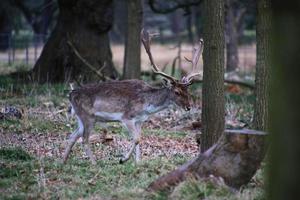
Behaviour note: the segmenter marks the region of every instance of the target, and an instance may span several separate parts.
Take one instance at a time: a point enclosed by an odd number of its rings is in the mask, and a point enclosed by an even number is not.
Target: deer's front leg
[[[134,150],[135,150],[136,154],[135,159],[136,162],[139,162],[140,158],[140,149],[139,144],[140,140],[141,128],[141,124],[136,122],[133,120],[124,120],[123,123],[131,134],[132,134],[132,144],[130,149],[126,155],[120,160],[120,163],[123,163],[127,161],[131,156]]]

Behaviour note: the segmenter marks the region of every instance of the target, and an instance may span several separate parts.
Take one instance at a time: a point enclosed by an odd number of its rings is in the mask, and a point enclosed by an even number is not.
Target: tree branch
[[[98,70],[93,66],[85,59],[83,58],[77,50],[72,43],[73,42],[67,41],[67,43],[71,48],[74,52],[77,57],[92,71],[100,78],[102,78],[100,79],[104,81],[107,80],[111,80],[111,78],[105,76],[101,73],[100,73],[105,66],[105,65]]]

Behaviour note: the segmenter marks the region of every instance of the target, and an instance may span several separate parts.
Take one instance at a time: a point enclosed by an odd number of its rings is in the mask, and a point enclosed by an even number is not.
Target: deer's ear
[[[163,78],[163,85],[168,88],[171,88],[172,86],[172,85],[171,81],[165,78]]]

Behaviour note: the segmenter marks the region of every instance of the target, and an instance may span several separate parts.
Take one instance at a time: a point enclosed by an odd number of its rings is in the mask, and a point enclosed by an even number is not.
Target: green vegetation
[[[37,199],[41,198],[52,199],[102,198],[113,199],[165,199],[169,196],[172,199],[258,199],[264,199],[263,186],[255,187],[253,182],[241,190],[236,192],[222,184],[218,184],[205,180],[200,181],[192,180],[188,180],[178,186],[170,193],[162,193],[150,194],[144,190],[151,181],[173,169],[191,158],[175,157],[170,160],[163,158],[142,161],[139,165],[135,165],[132,161],[121,165],[112,160],[98,160],[97,165],[93,166],[89,161],[74,157],[69,160],[68,164],[62,165],[57,159],[43,158],[33,158],[19,148],[13,149],[2,148],[0,151],[1,158],[0,163],[0,182],[1,190],[0,199]],[[257,182],[262,182],[262,172],[259,172],[254,179]]]
[[[264,200],[264,173],[261,169],[251,182],[239,191],[235,191],[221,183],[208,180],[186,180],[171,191],[162,193],[149,193],[145,190],[150,183],[157,178],[184,163],[193,157],[175,153],[170,156],[164,156],[164,154],[144,156],[142,162],[137,165],[131,160],[123,165],[119,164],[117,155],[123,152],[122,150],[100,143],[92,145],[93,151],[99,156],[98,152],[103,152],[104,156],[97,160],[97,164],[93,166],[83,155],[82,148],[77,144],[66,165],[60,164],[60,156],[64,149],[63,145],[67,134],[71,132],[76,126],[75,120],[66,114],[67,109],[69,105],[67,96],[69,87],[63,84],[51,85],[19,84],[8,78],[4,79],[0,78],[0,107],[10,105],[22,110],[23,119],[16,119],[0,120],[0,136],[11,138],[13,141],[5,140],[1,141],[0,154],[0,199],[76,199],[80,198],[103,199],[235,199],[239,200],[250,199]],[[253,109],[249,102],[254,101],[251,93],[239,95],[227,95],[227,106],[233,119],[243,120],[249,122],[251,113]],[[150,130],[145,126],[142,133],[146,137],[151,136],[159,138],[154,142],[160,142],[160,138],[166,138],[163,143],[173,139],[179,141],[186,138],[189,133],[183,130],[174,131],[165,131],[163,125],[160,129]],[[109,127],[109,134],[127,140],[128,136],[125,130],[118,123],[111,123]],[[102,132],[102,127],[98,124],[95,128],[95,132]],[[26,139],[23,143],[22,137]]]

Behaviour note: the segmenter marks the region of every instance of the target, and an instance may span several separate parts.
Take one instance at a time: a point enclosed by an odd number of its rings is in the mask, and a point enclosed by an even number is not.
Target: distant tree
[[[225,2],[226,8],[226,21],[225,25],[226,35],[226,72],[233,71],[238,67],[239,58],[238,60],[238,39],[237,22],[241,19],[236,19],[235,11],[233,3],[234,3],[234,0],[226,0],[226,4]]]
[[[172,27],[171,28],[174,34],[178,37],[179,30],[179,26],[181,18],[178,18],[178,12],[175,12],[176,10],[181,9],[184,11],[183,15],[185,16],[186,20],[186,28],[188,32],[188,40],[189,44],[194,42],[193,27],[193,14],[194,10],[191,8],[199,5],[204,0],[175,0],[165,1],[153,0],[149,0],[148,3],[153,12],[162,14],[166,14],[174,12],[171,18]],[[199,26],[198,25],[200,24],[196,24],[197,26],[196,25],[197,29]],[[198,19],[194,21],[200,22],[198,20]]]
[[[95,71],[100,72],[109,78],[117,78],[117,72],[114,67],[112,60],[112,54],[110,48],[108,33],[113,23],[113,5],[111,0],[104,0],[100,2],[96,0],[58,0],[59,14],[56,25],[40,56],[33,69],[33,79],[41,83],[50,82],[57,82],[68,81],[74,79],[85,81],[86,82],[100,79],[96,75]],[[75,52],[74,49],[95,69],[91,70],[78,56]],[[69,44],[73,44],[73,49]]]
[[[127,1],[125,0],[114,0],[114,21],[112,30],[110,32],[110,38],[112,42],[115,42],[122,43],[125,41],[125,37],[127,28]]]
[[[225,122],[225,108],[224,85],[224,44],[225,40],[224,35],[224,1],[214,0],[205,0],[204,3],[204,34],[203,71],[202,107],[202,122],[203,126],[200,140],[201,148],[201,152],[205,151],[217,141],[224,130]]]
[[[45,40],[46,39],[46,35],[49,31],[49,27],[53,19],[53,15],[57,9],[56,1],[50,0],[39,0],[33,1],[25,0],[27,1],[21,0],[4,0],[0,2],[0,35],[1,33],[0,40],[0,49],[7,49],[9,44],[12,31],[16,31],[17,34],[20,29],[25,27],[22,22],[22,18],[24,17],[32,29],[34,33],[43,36],[38,38]]]
[[[254,113],[254,121],[253,119],[255,129],[262,130],[266,131],[268,127],[269,107],[269,85],[270,63],[271,41],[270,43],[271,38],[270,34],[271,30],[271,19],[270,4],[269,0],[257,0],[257,22],[256,29],[257,51],[256,63],[255,84],[255,97],[256,95],[255,101],[254,108],[255,106]]]
[[[49,27],[53,19],[54,13],[58,10],[57,6],[57,2],[53,0],[43,0],[31,1],[15,0],[13,1],[15,5],[23,14],[25,18],[29,24],[32,27],[33,33],[45,36],[41,39],[45,40],[46,38],[46,34],[48,33]]]
[[[228,72],[236,70],[238,66],[239,60],[238,53],[238,49],[239,43],[244,31],[246,23],[245,18],[247,15],[255,13],[255,2],[247,0],[241,0],[243,1],[235,0],[226,0],[225,3],[225,21],[226,43],[226,71]]]
[[[271,91],[269,103],[271,107],[269,117],[270,115],[271,151],[268,181],[269,186],[268,197],[269,200],[276,200],[295,199],[299,196],[300,170],[299,172],[300,164],[299,156],[300,154],[300,147],[299,143],[300,139],[299,129],[300,121],[300,98],[299,89],[300,81],[299,76],[300,72],[299,63],[300,41],[299,39],[300,31],[300,5],[298,1],[287,1],[283,2],[278,0],[272,1],[258,0],[259,12],[263,15],[264,21],[267,20],[268,10],[271,5],[272,11],[272,21],[274,25],[272,32],[272,41],[271,86]]]
[[[143,13],[142,3],[141,0],[127,0],[128,15],[127,24],[127,28],[125,45],[125,49],[123,77],[125,79],[138,79],[140,78],[141,68],[141,59],[140,36],[142,23]]]

